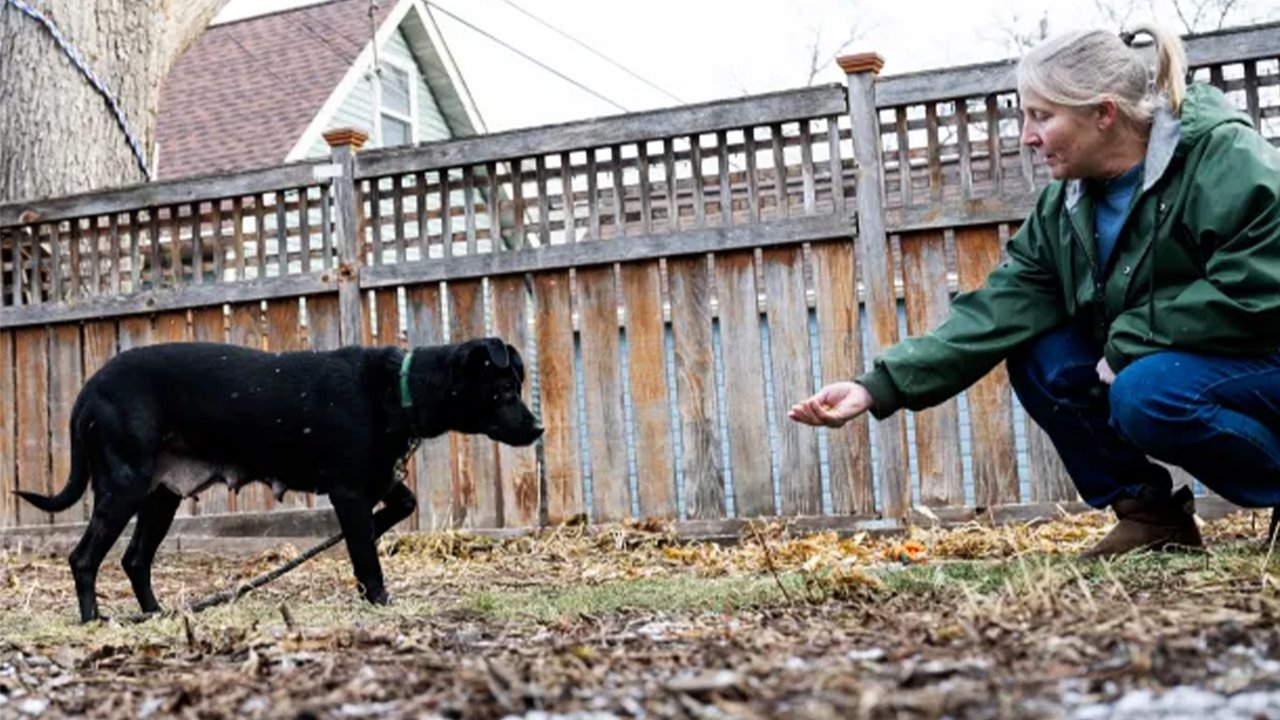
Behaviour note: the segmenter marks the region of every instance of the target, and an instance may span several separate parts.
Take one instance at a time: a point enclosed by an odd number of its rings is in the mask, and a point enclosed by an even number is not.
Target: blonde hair
[[[1186,87],[1186,59],[1182,40],[1175,34],[1155,25],[1142,25],[1122,35],[1100,30],[1070,32],[1051,38],[1030,50],[1020,61],[1017,73],[1019,93],[1031,93],[1052,103],[1073,107],[1089,107],[1110,99],[1114,101],[1122,117],[1139,126],[1149,125],[1162,96],[1176,115],[1180,110]],[[1144,33],[1154,38],[1156,60],[1155,69],[1150,68],[1138,50],[1131,46],[1134,35]]]

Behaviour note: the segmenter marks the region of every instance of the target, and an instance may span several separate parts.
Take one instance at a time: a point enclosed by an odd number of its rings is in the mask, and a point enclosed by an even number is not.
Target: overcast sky
[[[624,3],[601,0],[430,0],[428,4],[490,131],[509,129],[799,87],[808,84],[814,43],[818,42],[818,84],[844,81],[830,56],[852,36],[856,39],[845,52],[875,51],[886,57],[885,75],[1007,57],[1012,53],[1011,32],[1033,34],[1044,16],[1052,33],[1081,26],[1116,27],[1108,13],[1133,23],[1154,17],[1181,31],[1171,0],[829,0],[650,0]],[[231,0],[217,21],[315,2],[311,0]],[[1235,0],[1233,22],[1280,18],[1278,0]],[[510,45],[589,89],[580,88],[490,39],[482,31]],[[607,60],[540,23],[539,19],[591,47]],[[1197,2],[1213,5],[1213,0],[1180,0],[1185,10]]]

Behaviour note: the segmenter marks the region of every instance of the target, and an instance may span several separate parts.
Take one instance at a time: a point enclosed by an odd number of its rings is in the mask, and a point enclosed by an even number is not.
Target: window
[[[382,68],[381,78],[383,110],[394,112],[404,115],[409,115],[411,110],[410,103],[410,82],[408,73],[402,69],[391,65],[387,65]]]
[[[380,75],[380,106],[379,110],[381,139],[381,145],[385,147],[414,143],[413,121],[414,113],[414,103],[412,79],[408,71],[398,66],[384,63]]]
[[[387,147],[412,143],[412,139],[410,127],[408,123],[384,113],[381,119],[382,145]]]

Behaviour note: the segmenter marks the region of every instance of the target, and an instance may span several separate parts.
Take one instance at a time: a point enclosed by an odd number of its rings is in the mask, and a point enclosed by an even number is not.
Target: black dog
[[[115,357],[88,380],[76,400],[71,417],[71,467],[68,485],[54,497],[19,491],[20,496],[43,511],[58,512],[75,504],[92,480],[95,502],[88,529],[69,557],[83,622],[99,618],[94,584],[101,561],[133,516],[139,517],[122,563],[144,613],[160,610],[151,587],[151,564],[182,500],[215,482],[225,482],[235,490],[248,481],[270,482],[278,494],[288,489],[329,495],[365,599],[383,605],[388,599],[374,541],[417,507],[413,493],[394,477],[394,467],[416,438],[436,437],[448,431],[481,434],[510,445],[531,445],[543,430],[520,396],[525,370],[517,349],[493,337],[455,344],[414,349],[349,347],[329,352],[268,353],[236,346],[202,343],[163,344],[130,350]]]

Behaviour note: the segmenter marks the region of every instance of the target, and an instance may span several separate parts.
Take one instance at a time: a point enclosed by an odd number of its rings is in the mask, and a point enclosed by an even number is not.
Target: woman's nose
[[[1040,143],[1040,139],[1037,133],[1034,131],[1029,123],[1024,122],[1021,129],[1020,140],[1021,144],[1030,147],[1034,147]]]

